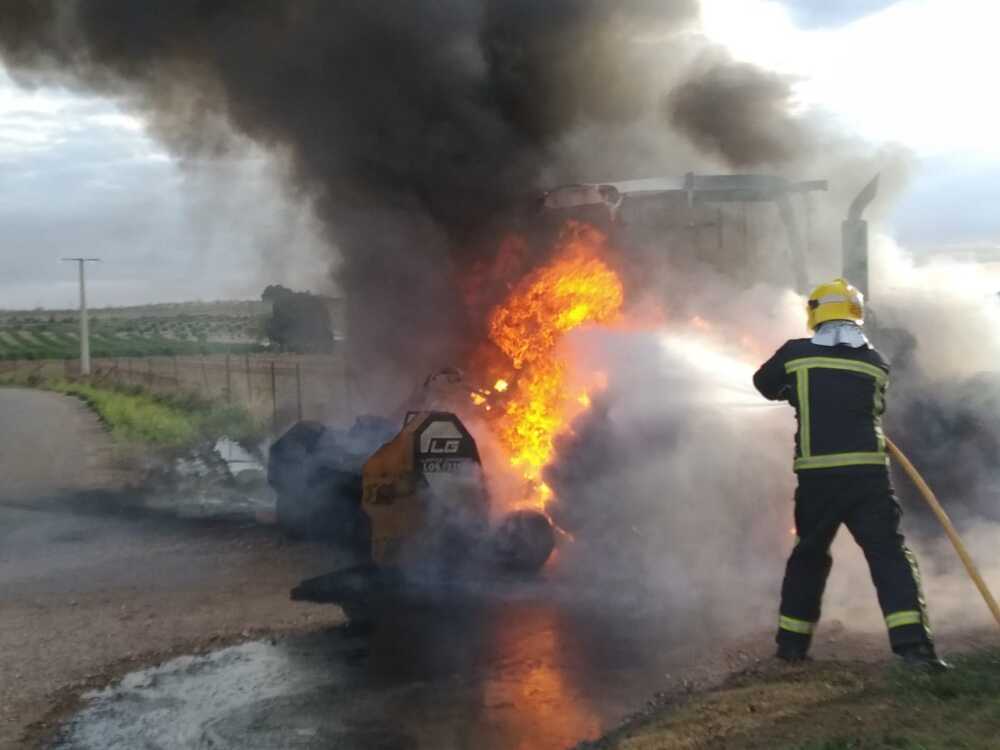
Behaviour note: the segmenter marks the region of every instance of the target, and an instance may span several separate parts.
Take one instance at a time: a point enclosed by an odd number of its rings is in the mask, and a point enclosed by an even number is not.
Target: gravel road
[[[46,391],[4,387],[0,392],[0,497],[5,500],[29,499],[70,489],[77,490],[105,485],[111,480],[108,457],[112,446],[96,416],[77,400]],[[5,534],[6,529],[0,529],[0,534]]]
[[[300,578],[328,571],[332,564],[328,550],[304,545],[288,546],[272,528],[207,519],[187,520],[162,512],[146,512],[135,502],[111,463],[112,444],[97,418],[77,400],[45,391],[0,388],[0,719],[0,747],[31,747],[84,687],[98,685],[136,666],[158,662],[174,654],[202,651],[264,633],[293,632],[342,622],[338,608],[289,602],[288,591]]]

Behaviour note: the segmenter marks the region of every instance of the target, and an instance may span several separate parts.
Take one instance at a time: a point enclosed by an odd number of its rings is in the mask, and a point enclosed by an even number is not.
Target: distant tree
[[[333,351],[334,339],[329,309],[324,298],[305,292],[296,292],[279,285],[270,285],[262,292],[261,299],[272,304],[272,314],[265,324],[265,333],[274,348],[283,352],[308,353],[329,353]]]
[[[280,298],[285,298],[289,296],[297,294],[297,293],[281,285],[268,285],[263,291],[260,298],[265,302],[269,302],[273,303]]]

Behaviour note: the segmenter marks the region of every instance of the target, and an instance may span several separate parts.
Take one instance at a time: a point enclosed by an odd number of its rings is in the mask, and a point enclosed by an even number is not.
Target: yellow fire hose
[[[997,622],[1000,626],[1000,607],[977,569],[952,522],[933,492],[919,473],[908,459],[892,441],[886,438],[886,445],[890,454],[899,464],[917,487],[943,527],[948,537],[955,548],[970,577],[978,589]]]

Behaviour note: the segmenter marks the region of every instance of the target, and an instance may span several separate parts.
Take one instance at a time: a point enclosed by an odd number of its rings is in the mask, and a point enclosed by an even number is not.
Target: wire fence
[[[261,355],[152,356],[139,358],[96,358],[92,360],[90,381],[96,385],[111,384],[140,386],[154,393],[173,394],[193,394],[241,406],[255,416],[268,421],[276,434],[297,420],[305,418],[338,424],[349,424],[357,413],[358,383],[348,367],[345,358],[337,355]],[[79,359],[61,360],[0,360],[0,376],[77,379],[80,373]]]

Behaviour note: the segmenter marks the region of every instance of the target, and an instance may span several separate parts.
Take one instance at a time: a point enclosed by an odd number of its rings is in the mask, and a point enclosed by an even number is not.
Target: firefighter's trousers
[[[795,519],[798,541],[789,558],[783,583],[777,642],[807,650],[815,627],[820,618],[822,596],[832,564],[830,547],[841,524],[846,525],[866,557],[894,652],[912,644],[931,643],[931,634],[916,560],[899,531],[901,511],[886,473],[848,473],[819,475],[801,471],[795,497]]]

